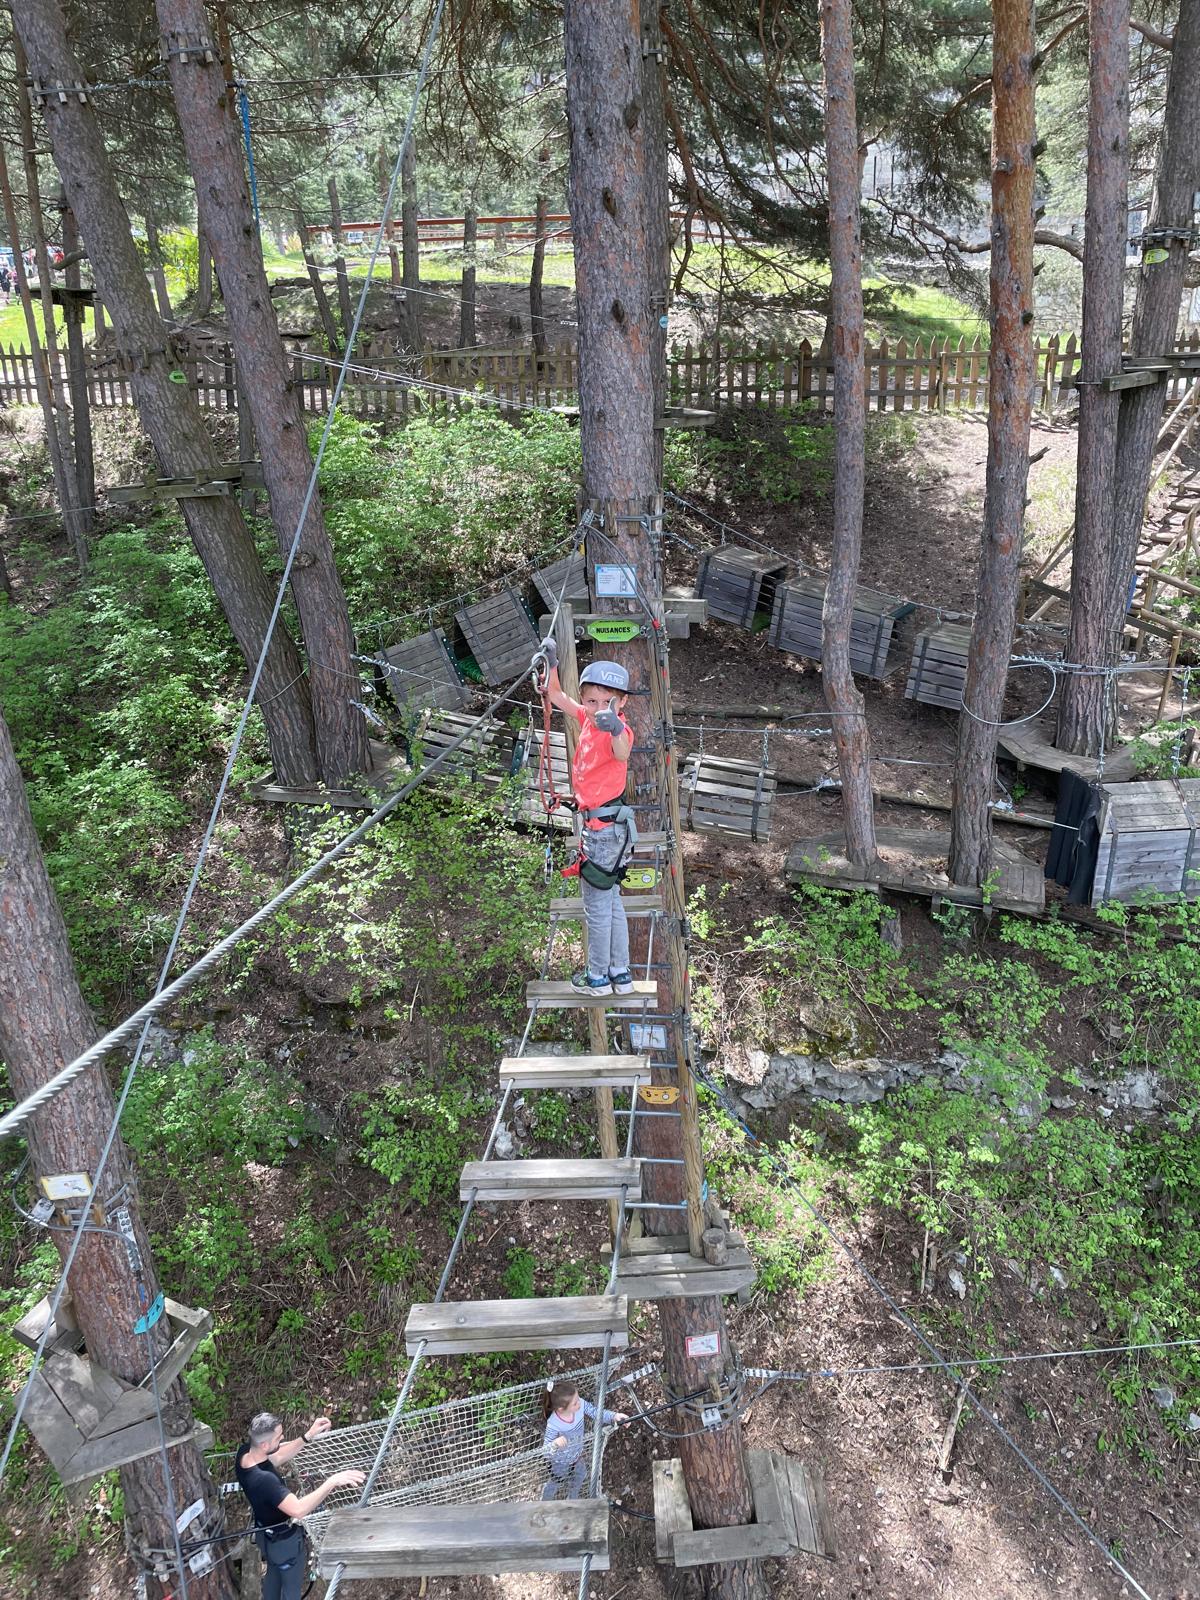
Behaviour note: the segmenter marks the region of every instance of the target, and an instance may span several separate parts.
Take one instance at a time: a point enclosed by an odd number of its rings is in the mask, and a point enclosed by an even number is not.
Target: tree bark
[[[334,246],[336,285],[343,340],[348,340],[353,321],[353,314],[346,263],[344,255],[344,242],[343,221],[336,179],[331,174],[327,184],[330,206],[332,237]]]
[[[667,94],[665,56],[659,6],[652,1],[643,12],[642,102],[645,147],[647,154],[645,194],[647,259],[649,275],[651,364],[654,420],[653,449],[655,483],[663,483],[666,430],[660,425],[669,398],[667,380],[668,312],[672,276],[667,121]]]
[[[81,303],[71,303],[64,307],[68,353],[68,374],[70,386],[77,504],[82,527],[86,535],[93,525],[96,494],[93,441],[84,334],[85,309]],[[63,195],[61,203],[64,256],[69,260],[80,248],[78,231],[73,214]],[[82,287],[80,262],[76,260],[65,268],[64,281],[66,288],[77,290]]]
[[[97,1031],[78,986],[62,916],[47,875],[5,721],[0,715],[0,1048],[16,1097],[31,1094],[94,1041]],[[88,1232],[77,1256],[69,1288],[72,1312],[83,1334],[90,1360],[128,1384],[139,1384],[168,1347],[167,1323],[162,1318],[147,1336],[134,1333],[133,1323],[160,1291],[150,1245],[141,1217],[135,1171],[119,1137],[93,1195],[107,1228],[114,1228],[114,1213],[125,1208],[140,1263],[113,1232]],[[97,1171],[101,1150],[114,1116],[113,1095],[103,1068],[97,1064],[33,1118],[27,1132],[34,1176]],[[120,1469],[127,1524],[134,1552],[173,1548],[174,1529],[158,1454]],[[172,1493],[177,1512],[199,1498],[205,1505],[204,1530],[216,1534],[224,1526],[220,1500],[197,1442],[181,1442],[168,1448]],[[188,1433],[195,1424],[185,1383],[178,1378],[162,1395],[168,1438]],[[186,1576],[192,1600],[233,1600],[230,1566],[223,1562],[205,1576]],[[71,1241],[70,1231],[55,1231],[52,1238],[64,1259]]]
[[[278,544],[285,557],[298,527],[313,466],[300,402],[278,331],[234,123],[224,112],[224,76],[219,66],[205,64],[202,52],[189,52],[186,63],[175,50],[168,59],[172,86],[186,151],[200,203],[200,214],[221,283],[225,310],[237,356],[241,399],[248,407],[258,445]],[[318,758],[323,779],[333,786],[370,765],[365,719],[352,701],[359,697],[354,636],[318,494],[312,497],[290,582],[306,646]],[[156,0],[164,49],[181,40],[205,37],[206,19],[203,0]]]
[[[196,306],[196,315],[198,319],[204,319],[211,315],[213,292],[213,267],[212,256],[205,233],[200,229],[198,235],[198,282]]]
[[[1113,573],[1119,391],[1105,391],[1100,380],[1121,370],[1123,297],[1128,216],[1129,121],[1129,0],[1090,0],[1088,138],[1075,526],[1066,660],[1093,666],[1108,666],[1111,630],[1108,603]],[[1064,678],[1056,738],[1060,749],[1095,757],[1106,742],[1108,678],[1073,674]]]
[[[953,883],[981,887],[991,867],[991,798],[998,724],[1002,716],[1017,608],[1035,368],[1031,325],[1033,314],[1034,79],[1034,21],[1032,0],[994,0],[991,259],[990,263],[991,338],[987,457],[982,552],[955,771],[949,870]]]
[[[405,338],[409,350],[415,353],[422,348],[421,286],[419,253],[418,202],[416,175],[415,136],[410,134],[402,153],[401,176],[401,244],[403,285],[405,293]]]
[[[295,214],[295,222],[320,324],[325,336],[331,354],[337,355],[342,348],[337,328],[316,260],[309,245],[306,216],[298,207]]]
[[[531,336],[535,354],[539,359],[546,354],[546,343],[544,325],[543,274],[544,270],[546,221],[548,209],[547,197],[542,193],[538,193],[535,200],[535,241],[532,256],[529,291]]]
[[[166,281],[160,241],[156,221],[152,216],[148,215],[144,218],[147,237],[147,245],[158,306],[164,324],[170,326],[173,319],[173,310],[171,306]]]
[[[1164,228],[1186,228],[1192,215],[1193,194],[1200,181],[1200,2],[1185,0],[1181,6],[1170,57],[1158,165],[1147,223],[1147,233]],[[1117,450],[1112,573],[1106,603],[1105,661],[1116,662],[1129,591],[1141,535],[1163,405],[1161,388],[1147,386],[1122,393]],[[1167,354],[1175,345],[1188,261],[1188,246],[1183,239],[1163,243],[1169,254],[1165,262],[1140,266],[1130,341],[1130,351],[1139,356]]]
[[[476,287],[477,216],[473,196],[467,203],[464,218],[463,256],[461,288],[459,343],[461,348],[473,348],[478,344],[476,324],[477,293]]]
[[[170,380],[175,361],[151,295],[91,104],[50,96],[43,113],[56,165],[89,252],[98,289],[111,315],[118,346],[130,370],[136,404],[164,474],[209,476],[220,463],[191,389]],[[256,661],[266,633],[274,598],[251,536],[235,503],[228,497],[185,499],[181,504],[188,529],[245,659]],[[319,776],[308,687],[296,648],[280,627],[275,628],[260,682],[260,700],[277,775],[286,784],[309,785]],[[13,15],[34,75],[49,82],[80,82],[83,74],[67,42],[65,21],[57,0],[18,0]]]
[[[835,450],[832,551],[822,621],[822,677],[832,720],[842,788],[842,807],[848,860],[867,870],[876,858],[869,733],[863,700],[851,672],[850,647],[861,546],[865,480],[865,377],[860,215],[860,171],[854,72],[851,0],[820,0],[830,229],[830,333],[834,372]]]
[[[664,159],[662,150],[649,150],[642,110],[642,47],[637,13],[596,0],[567,0],[564,12],[567,111],[570,142],[570,199],[575,249],[583,490],[603,529],[587,541],[594,594],[597,564],[632,566],[643,597],[661,602],[662,573],[650,519],[657,505],[651,282],[648,244],[648,162]],[[663,733],[670,716],[670,688],[665,643],[661,659],[645,638],[604,651],[628,667],[633,691],[626,710],[635,735],[629,782],[635,802],[662,807],[667,824],[678,817],[678,775]],[[739,1422],[697,1433],[696,1417],[679,1407],[671,1425],[694,1436],[682,1442],[686,1476],[695,1521],[700,1527],[746,1524],[753,1514]],[[728,1393],[733,1362],[719,1297],[660,1303],[664,1383],[673,1394],[685,1393],[698,1376]],[[659,980],[659,996],[678,1067],[654,1067],[656,1081],[679,1087],[678,1107],[692,1115],[694,1103],[682,1017],[688,1004],[686,957],[679,928],[658,943],[670,949],[671,976]],[[723,1600],[765,1600],[766,1588],[759,1562],[699,1569],[704,1594]],[[635,1125],[636,1149],[645,1156],[699,1160],[698,1137],[687,1152],[682,1118],[644,1119]],[[643,1197],[665,1207],[682,1198],[681,1166],[650,1165],[644,1169]],[[702,1363],[688,1362],[683,1340],[691,1327],[719,1333],[720,1354]],[[678,1231],[686,1212],[648,1209],[640,1214],[650,1232]],[[682,909],[682,863],[677,837],[666,880],[671,905]],[[645,617],[638,602],[595,601],[600,608]]]
[[[53,274],[50,266],[38,176],[31,105],[28,91],[24,86],[28,68],[18,40],[14,39],[14,58],[20,86],[17,95],[23,161],[32,239],[38,271],[44,338],[39,338],[23,260],[14,262],[29,338],[37,390],[45,424],[48,453],[68,541],[81,572],[88,568],[88,551],[85,526],[77,509],[76,487],[71,472],[72,448],[68,407],[59,361],[53,301]],[[15,257],[21,254],[14,206],[9,217],[8,179],[5,172],[6,214]]]

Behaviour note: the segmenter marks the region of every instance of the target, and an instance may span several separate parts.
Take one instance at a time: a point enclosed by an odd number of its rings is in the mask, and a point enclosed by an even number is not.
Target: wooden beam
[[[627,917],[643,917],[661,914],[664,910],[664,901],[661,895],[630,895],[621,895],[621,903]],[[552,899],[550,907],[551,916],[581,921],[584,915],[581,895]]]
[[[757,1275],[751,1257],[744,1247],[730,1249],[726,1262],[720,1266],[714,1266],[686,1251],[622,1255],[615,1288],[631,1300],[644,1301],[736,1294],[753,1286]]]
[[[611,1349],[624,1350],[628,1344],[628,1302],[624,1296],[575,1296],[562,1298],[452,1302],[412,1305],[405,1328],[407,1354],[414,1355],[423,1341],[426,1355],[459,1355],[485,1352],[597,1348],[611,1335]]]
[[[590,994],[578,991],[567,981],[533,980],[526,985],[526,1004],[531,1007],[536,1005],[539,1009],[556,1008],[609,1008],[620,1009],[630,1007],[644,1008],[646,1004],[657,1001],[657,986],[653,981],[635,980],[632,992],[622,995],[606,994]]]
[[[505,1058],[500,1064],[499,1077],[502,1084],[508,1082],[521,1089],[606,1087],[610,1088],[627,1088],[652,1081],[649,1058],[627,1055],[585,1055],[570,1057],[529,1057]]]
[[[655,1531],[655,1556],[659,1562],[672,1562],[674,1555],[674,1539],[677,1534],[692,1532],[693,1518],[681,1461],[677,1457],[666,1460],[656,1459],[652,1461],[653,1496]]]

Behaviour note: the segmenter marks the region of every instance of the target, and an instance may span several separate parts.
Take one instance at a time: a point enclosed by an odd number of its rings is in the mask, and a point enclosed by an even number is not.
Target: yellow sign
[[[628,870],[623,880],[624,889],[637,889],[649,891],[656,888],[659,880],[658,871],[652,867],[635,867]]]
[[[68,1173],[43,1176],[40,1180],[40,1185],[46,1197],[57,1203],[89,1198],[93,1189],[90,1177],[87,1173]]]
[[[640,1099],[649,1106],[672,1106],[678,1101],[679,1091],[677,1087],[644,1086],[640,1090]]]

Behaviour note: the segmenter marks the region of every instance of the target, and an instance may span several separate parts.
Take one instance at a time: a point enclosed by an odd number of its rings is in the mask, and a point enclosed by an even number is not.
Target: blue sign
[[[134,1331],[138,1334],[147,1334],[161,1318],[164,1310],[164,1294],[160,1292],[148,1309],[134,1324]]]

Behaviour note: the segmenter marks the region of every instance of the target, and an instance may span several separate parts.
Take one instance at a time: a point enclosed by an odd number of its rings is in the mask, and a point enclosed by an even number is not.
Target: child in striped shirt
[[[579,1395],[577,1385],[569,1380],[548,1381],[543,1398],[543,1407],[546,1420],[543,1448],[549,1467],[550,1477],[542,1491],[542,1500],[556,1500],[563,1485],[568,1485],[566,1498],[579,1498],[585,1494],[591,1457],[584,1454],[585,1421],[596,1419],[596,1409]],[[605,1410],[602,1416],[603,1425],[612,1425],[629,1421],[624,1412]]]

